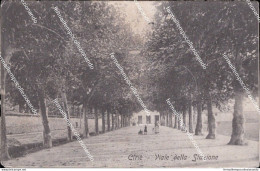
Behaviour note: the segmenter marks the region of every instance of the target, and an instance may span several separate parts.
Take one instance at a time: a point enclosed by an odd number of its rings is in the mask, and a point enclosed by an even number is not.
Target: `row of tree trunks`
[[[185,127],[190,133],[193,133],[193,117],[192,108],[191,101],[188,106],[189,122],[189,128],[187,128],[187,108],[185,105],[182,110],[182,115],[179,116],[179,119],[175,114],[174,121],[175,119],[174,126],[173,125],[172,118],[173,120],[172,114],[171,112],[168,116],[168,114],[166,114],[166,126],[171,127],[177,128],[178,130],[185,131]],[[181,126],[181,125],[181,118],[183,123],[183,126]]]
[[[244,135],[245,131],[244,128],[245,120],[243,112],[243,97],[244,97],[242,88],[238,86],[237,86],[235,90],[235,100],[233,117],[232,124],[232,133],[231,138],[228,144],[235,145],[244,145],[246,144]],[[207,105],[208,117],[208,134],[205,139],[215,139],[216,129],[216,122],[215,117],[213,113],[212,106],[212,102],[209,92],[208,95]],[[197,123],[195,131],[195,135],[203,135],[202,132],[202,106],[201,101],[198,101],[197,106]]]
[[[212,110],[212,103],[209,93],[208,95],[207,107],[208,115],[208,130],[209,134],[207,135],[206,139],[215,139],[216,125],[215,121],[215,117]],[[201,102],[200,100],[197,104],[197,122],[195,131],[195,135],[202,135],[202,107]],[[188,129],[189,133],[194,133],[193,128],[193,115],[192,104],[190,100],[188,107],[189,121],[189,127]],[[182,118],[184,126],[185,126],[186,130],[187,128],[186,114],[187,110],[185,106],[182,112],[182,115],[180,115],[180,118]],[[175,121],[174,128],[178,129],[179,130],[184,131],[184,130],[181,126],[180,119],[177,118],[177,116],[175,116]],[[237,125],[236,123],[235,125]],[[233,129],[234,131],[234,128]]]
[[[178,118],[175,114],[174,117],[174,124],[173,128],[184,131],[185,130],[181,128],[181,124],[179,119],[182,118],[184,126],[189,132],[190,133],[194,133],[193,128],[193,120],[195,120],[195,116],[193,113],[192,100],[190,100],[188,104],[188,108],[184,105],[182,112],[182,115],[178,116],[181,118]],[[197,120],[196,124],[195,135],[202,135],[202,105],[200,100],[198,100],[197,107]],[[187,108],[188,110],[189,118],[189,125],[188,123],[189,128],[187,129],[187,122],[186,118]],[[215,123],[215,119],[214,116],[209,115],[211,120],[213,120],[214,122],[212,123]],[[208,105],[209,109],[208,107],[209,110],[210,108],[212,112],[212,104],[210,102]],[[170,119],[170,123],[172,121],[171,117]],[[212,115],[213,115],[213,111],[212,113],[211,111]],[[162,114],[164,115],[163,111]],[[212,124],[213,126],[215,125],[213,124]]]
[[[120,116],[121,120],[121,123],[119,121],[119,116],[118,119],[118,123],[120,123],[121,124],[121,128],[122,127],[130,126],[130,118],[131,117],[127,116],[121,114]],[[118,124],[118,125],[119,125],[120,124]]]
[[[118,113],[114,114],[112,114],[108,108],[106,111],[106,113],[104,109],[102,109],[101,112],[102,118],[101,116],[102,122],[102,133],[106,133],[104,132],[109,131],[117,129],[121,127],[131,126],[130,125],[130,117],[121,114],[120,116],[120,118]],[[99,133],[99,125],[98,121],[99,117],[99,110],[96,108],[94,108],[95,124],[95,134],[98,135]],[[84,105],[84,115],[83,113],[84,119],[84,124],[88,125],[85,122],[87,122],[87,112],[86,105]],[[107,115],[107,121],[105,121],[105,112]],[[106,122],[107,124],[107,131],[106,129]],[[85,127],[84,130],[86,130]],[[86,135],[85,137],[87,137]]]
[[[105,133],[106,131],[106,127],[105,114],[106,112],[107,114],[107,131],[118,129],[120,126],[120,123],[119,114],[114,115],[114,114],[111,115],[109,110],[107,110],[107,112],[103,109],[101,110],[102,118],[102,133]],[[87,138],[88,136],[89,138],[88,120],[88,112],[92,113],[89,111],[86,104],[83,104],[83,126],[84,124],[83,131],[83,137]],[[99,115],[99,110],[96,108],[94,108],[95,124],[95,134],[98,135],[99,133],[99,121],[98,123]],[[121,122],[124,122],[121,126],[123,125],[125,126],[126,121],[125,121],[121,119]],[[110,129],[110,124],[112,121],[112,129]],[[112,117],[110,121],[110,114]],[[125,117],[120,117],[123,118]]]
[[[188,105],[188,111],[189,123],[187,128],[187,109],[185,106],[182,111],[182,115],[178,116],[180,117],[179,119],[175,114],[174,117],[174,124],[173,128],[175,128],[179,130],[184,131],[184,130],[181,126],[180,119],[181,117],[183,121],[183,124],[185,127],[189,132],[190,133],[194,133],[193,128],[193,120],[194,115],[193,112],[192,101],[190,101]],[[212,107],[212,103],[210,99],[207,104],[209,116],[209,129],[210,134],[208,135],[213,135],[213,138],[209,136],[206,137],[209,139],[214,139],[215,137],[215,118],[213,114]],[[197,122],[196,124],[195,135],[202,135],[202,106],[201,101],[198,101],[197,106]],[[168,122],[168,118],[166,115],[166,123],[171,123],[165,125],[169,126],[167,125],[171,126],[172,118],[169,117],[169,121]],[[165,116],[163,112],[162,111],[163,116]]]
[[[191,103],[188,107],[189,121],[189,129],[187,126],[187,108],[185,107],[182,112],[182,115],[179,116],[183,119],[182,120],[184,125],[187,130],[191,133],[193,133],[193,116]],[[181,129],[183,131],[184,131],[184,127],[181,127],[181,125],[180,121],[175,114],[174,117],[175,119],[174,124],[173,126],[173,118],[172,113],[169,113],[169,114],[165,112],[162,112],[163,115],[165,119],[165,126]]]

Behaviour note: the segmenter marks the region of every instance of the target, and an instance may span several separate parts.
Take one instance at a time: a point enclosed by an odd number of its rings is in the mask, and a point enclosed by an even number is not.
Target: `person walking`
[[[158,120],[155,124],[155,134],[159,133],[159,122]]]
[[[144,131],[144,135],[147,135],[147,125],[145,125]]]

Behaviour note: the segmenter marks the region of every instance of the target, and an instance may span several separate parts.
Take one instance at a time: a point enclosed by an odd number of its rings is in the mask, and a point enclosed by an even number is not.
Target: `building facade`
[[[160,113],[156,111],[152,112],[149,113],[152,115],[148,116],[147,117],[147,113],[144,110],[137,113],[134,113],[131,119],[131,125],[135,126],[136,125],[147,125],[152,124],[154,125],[158,120],[160,124]]]

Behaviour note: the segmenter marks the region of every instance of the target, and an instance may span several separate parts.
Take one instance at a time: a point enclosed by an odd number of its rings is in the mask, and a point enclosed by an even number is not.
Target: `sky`
[[[151,29],[151,25],[149,25],[145,18],[142,14],[138,8],[138,5],[133,1],[115,1],[113,2],[109,2],[112,4],[117,8],[119,9],[121,13],[126,15],[126,21],[129,22],[134,32],[137,33],[142,34],[146,32],[148,30],[146,29]],[[137,1],[137,2],[140,6],[145,14],[149,19],[149,20],[153,21],[154,15],[156,11],[156,9],[154,5],[155,2],[147,1]]]

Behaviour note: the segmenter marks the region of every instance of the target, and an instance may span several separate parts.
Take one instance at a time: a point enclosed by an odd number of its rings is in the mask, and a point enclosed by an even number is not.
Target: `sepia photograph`
[[[1,2],[1,52],[0,56],[1,84],[1,123],[0,140],[1,154],[1,168],[19,168],[23,169],[38,168],[70,168],[74,170],[81,168],[189,168],[215,168],[227,170],[233,168],[251,168],[256,170],[259,166],[259,113],[259,5],[257,1],[244,0],[226,1],[222,0],[166,1],[59,1],[7,0]]]

